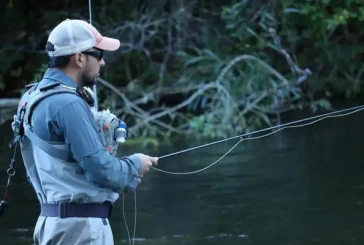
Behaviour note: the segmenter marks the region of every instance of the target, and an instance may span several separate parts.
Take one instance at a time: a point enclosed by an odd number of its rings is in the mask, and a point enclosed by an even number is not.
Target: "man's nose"
[[[105,66],[105,62],[104,59],[101,59],[100,61],[100,65],[101,67]]]

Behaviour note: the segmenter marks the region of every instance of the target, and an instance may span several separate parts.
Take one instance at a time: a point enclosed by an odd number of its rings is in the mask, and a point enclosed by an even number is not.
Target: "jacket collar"
[[[53,82],[60,82],[65,85],[71,87],[76,88],[77,86],[76,82],[70,77],[63,72],[56,68],[48,68],[45,73],[43,77],[43,80],[50,80]],[[50,81],[46,81],[47,85],[49,82]]]

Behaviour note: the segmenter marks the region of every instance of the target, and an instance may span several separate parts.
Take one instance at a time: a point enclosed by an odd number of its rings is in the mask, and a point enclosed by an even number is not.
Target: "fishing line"
[[[195,174],[206,170],[216,164],[220,161],[242,142],[248,140],[258,139],[266,137],[276,133],[284,129],[291,128],[295,128],[307,126],[328,118],[341,117],[350,115],[360,111],[364,109],[364,105],[360,105],[362,106],[353,107],[320,115],[307,118],[271,127],[240,135],[217,141],[184,150],[169,154],[159,157],[161,159],[187,152],[209,146],[220,143],[239,138],[239,141],[234,145],[224,154],[213,163],[201,169],[195,171],[187,172],[175,172],[167,171],[153,167],[150,167],[158,171],[169,174],[178,175],[182,175]],[[137,212],[136,193],[135,189],[135,196],[134,200],[135,208],[134,224],[134,228],[133,239],[130,238],[130,234],[125,216],[124,206],[124,193],[123,196],[123,215],[126,226],[129,239],[129,245],[134,245],[136,228]],[[260,136],[245,138],[244,137],[248,136],[273,129],[277,129],[275,131]],[[311,120],[318,119],[310,122],[297,125],[292,125],[294,124]],[[334,114],[344,113],[342,112],[347,112],[347,113],[336,115]]]
[[[195,174],[203,171],[211,167],[220,161],[234,149],[238,145],[242,142],[248,140],[258,139],[266,137],[276,133],[284,129],[289,128],[293,128],[302,127],[310,125],[327,118],[340,117],[346,116],[360,111],[364,109],[364,105],[360,105],[362,106],[358,106],[336,111],[299,120],[267,128],[240,135],[221,140],[202,145],[200,146],[194,147],[173,153],[169,154],[159,157],[161,159],[173,156],[202,148],[220,143],[239,138],[239,141],[232,147],[221,157],[211,164],[201,169],[195,171],[187,172],[173,172],[160,169],[155,167],[151,167],[153,169],[164,173],[178,175],[182,175]],[[274,131],[260,136],[255,137],[243,138],[248,136],[266,131],[275,129],[280,128]],[[306,121],[312,120],[317,118],[317,120],[307,123],[296,125],[291,125],[298,123]],[[346,113],[339,115],[334,115],[345,112],[353,110],[355,111]]]
[[[92,11],[91,0],[89,0],[89,20],[91,26],[92,24]]]
[[[129,230],[127,222],[125,215],[125,213],[124,206],[125,208],[124,201],[124,192],[122,195],[122,202],[123,200],[122,206],[122,210],[123,216],[127,231],[129,243],[129,245],[134,245],[135,236],[136,228],[137,212],[136,193],[136,189],[135,191],[134,199],[135,205],[135,214],[134,225],[133,238],[131,239]],[[93,85],[94,99],[94,107],[98,112],[98,100],[97,95],[96,84]],[[92,9],[91,0],[88,1],[89,9],[89,22],[91,26],[92,24]]]
[[[98,102],[97,93],[96,84],[93,85],[94,99],[94,108],[95,108],[97,112],[98,110]],[[89,9],[89,22],[91,26],[92,24],[92,9],[91,0],[88,1]]]
[[[125,200],[124,193],[122,193],[122,210],[124,222],[125,223],[128,236],[129,245],[134,245],[136,230],[137,212],[136,192],[136,190],[135,189],[134,194],[134,212],[135,210],[134,217],[134,223],[133,236],[131,239],[130,234],[130,233],[126,218],[125,213],[125,208],[124,210],[125,204]]]

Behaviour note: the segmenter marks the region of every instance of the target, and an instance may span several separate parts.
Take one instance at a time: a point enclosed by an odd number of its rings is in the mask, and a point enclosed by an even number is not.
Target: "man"
[[[127,186],[138,181],[149,169],[152,164],[157,164],[158,159],[140,153],[119,159],[110,154],[104,146],[89,106],[86,102],[84,94],[80,92],[84,86],[93,86],[100,73],[100,68],[105,65],[103,58],[103,51],[116,51],[121,43],[115,39],[104,37],[92,26],[81,20],[71,20],[67,19],[54,28],[49,36],[46,48],[50,59],[49,68],[45,73],[43,79],[31,88],[22,97],[13,126],[15,132],[24,131],[20,141],[23,159],[27,172],[27,176],[35,191],[41,206],[41,213],[37,221],[34,233],[35,244],[70,244],[74,245],[83,244],[103,244],[110,245],[114,244],[112,231],[109,222],[112,205]]]

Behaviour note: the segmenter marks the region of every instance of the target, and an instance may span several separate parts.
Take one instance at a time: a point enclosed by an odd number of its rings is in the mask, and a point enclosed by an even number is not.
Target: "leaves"
[[[131,102],[109,96],[112,92],[102,86],[97,88],[101,94],[99,104],[116,108],[131,127],[135,126],[134,136],[152,137],[169,137],[175,128],[184,132],[219,138],[250,131],[274,123],[276,114],[287,109],[296,109],[308,104],[313,111],[319,108],[330,109],[331,99],[337,97],[355,98],[363,92],[363,73],[364,7],[361,0],[345,0],[341,1],[323,0],[249,1],[191,1],[181,6],[172,1],[137,1],[111,0],[107,5],[93,4],[93,23],[101,32],[120,39],[122,44],[120,50],[106,55],[106,65],[102,75],[123,93]],[[87,2],[58,0],[46,5],[38,4],[34,10],[30,7],[34,1],[25,1],[23,6],[9,0],[1,17],[6,28],[2,32],[0,59],[0,89],[21,87],[30,80],[39,80],[47,66],[47,61],[34,52],[43,48],[46,36],[56,23],[66,17],[88,19]],[[303,79],[301,74],[291,72],[293,64],[287,64],[286,53],[300,67],[309,68],[313,73],[309,80]],[[269,32],[270,27],[276,30],[281,41],[278,45]],[[195,96],[188,105],[172,110]],[[161,115],[154,120],[147,121],[155,115]],[[13,78],[21,81],[14,86]],[[143,107],[137,110],[132,105]]]

